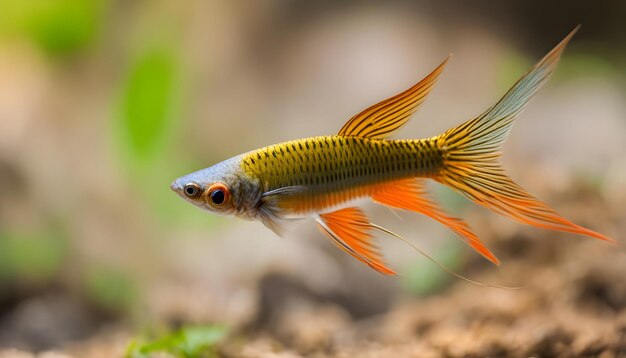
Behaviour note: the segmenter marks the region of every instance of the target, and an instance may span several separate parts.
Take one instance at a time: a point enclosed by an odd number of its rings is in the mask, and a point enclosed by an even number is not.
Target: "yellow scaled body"
[[[334,136],[325,136],[297,140],[266,147],[243,155],[242,165],[244,172],[252,177],[263,178],[264,192],[286,187],[301,187],[307,189],[297,191],[286,197],[279,204],[289,214],[304,214],[318,212],[346,201],[373,194],[377,187],[384,183],[406,178],[435,176],[442,166],[443,157],[435,139],[411,140],[382,140],[356,137]]]

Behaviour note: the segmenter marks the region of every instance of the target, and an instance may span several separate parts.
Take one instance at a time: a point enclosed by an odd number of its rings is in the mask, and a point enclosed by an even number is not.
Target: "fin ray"
[[[449,57],[427,76],[418,83],[403,92],[367,108],[360,113],[352,117],[341,129],[338,134],[342,136],[351,136],[366,137],[374,139],[382,139],[387,137],[407,122],[423,101],[432,88],[438,77],[443,70],[449,58]]]
[[[493,106],[480,116],[447,131],[437,139],[444,156],[444,164],[439,174],[434,179],[459,191],[475,202],[519,222],[542,228],[586,235],[614,243],[615,241],[601,234],[578,225],[564,218],[548,206],[531,195],[507,176],[498,161],[500,148],[511,128],[516,116],[546,81],[556,66],[567,44],[579,27],[575,27],[562,41],[515,83],[511,89]]]
[[[512,86],[510,90],[493,106],[476,118],[448,131],[444,135],[448,141],[447,145],[450,150],[463,149],[462,154],[467,155],[497,151],[506,138],[512,126],[514,119],[548,79],[556,66],[566,46],[578,29],[579,25],[572,31],[553,49],[539,62],[534,66]]]
[[[389,275],[395,274],[395,272],[386,266],[377,247],[372,243],[371,229],[369,221],[363,212],[359,208],[349,207],[329,213],[321,214],[316,219],[319,228],[340,248],[355,258],[381,273]]]
[[[449,216],[440,208],[438,204],[431,199],[426,191],[425,180],[421,179],[406,179],[383,185],[371,196],[374,201],[386,206],[396,208],[417,212],[427,216],[437,221],[446,226],[454,232],[471,247],[487,259],[497,265],[500,263],[496,256],[489,250],[473,232],[469,225],[461,219]]]
[[[515,290],[525,288],[522,286],[504,286],[492,284],[485,283],[473,280],[457,273],[451,269],[441,263],[421,249],[416,246],[406,239],[399,235],[381,226],[371,223],[371,227],[386,234],[399,240],[404,243],[423,256],[428,260],[433,263],[445,272],[452,276],[478,286],[488,287],[502,289],[511,290]]]

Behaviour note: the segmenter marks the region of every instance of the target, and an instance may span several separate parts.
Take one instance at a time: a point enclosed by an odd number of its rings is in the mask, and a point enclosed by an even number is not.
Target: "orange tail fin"
[[[511,128],[515,117],[530,99],[546,81],[556,65],[566,45],[578,28],[576,28],[511,88],[499,102],[478,117],[448,131],[438,137],[438,145],[442,150],[444,158],[444,165],[436,180],[461,192],[475,202],[499,213],[523,223],[543,228],[585,235],[615,243],[615,241],[601,234],[582,227],[564,218],[529,194],[506,175],[497,160],[500,154],[498,151]]]

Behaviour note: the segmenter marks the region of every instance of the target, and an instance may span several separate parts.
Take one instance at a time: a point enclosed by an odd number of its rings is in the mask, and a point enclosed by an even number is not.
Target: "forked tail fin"
[[[480,116],[447,131],[438,138],[438,145],[444,156],[444,165],[436,180],[461,192],[475,202],[499,213],[523,223],[543,228],[585,235],[615,243],[615,241],[601,234],[582,227],[562,217],[549,207],[532,196],[508,177],[497,160],[500,155],[499,150],[511,128],[516,115],[520,113],[524,106],[547,80],[555,67],[566,45],[578,29],[577,27],[513,86],[502,99]]]

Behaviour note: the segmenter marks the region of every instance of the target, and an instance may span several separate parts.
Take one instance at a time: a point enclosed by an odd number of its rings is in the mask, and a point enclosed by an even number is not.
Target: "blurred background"
[[[626,2],[532,1],[509,3],[485,1],[212,1],[33,0],[0,2],[0,357],[27,357],[40,351],[79,357],[149,356],[155,351],[177,356],[297,357],[302,356],[536,356],[626,354],[626,257],[622,250],[592,239],[527,227],[492,214],[442,187],[432,186],[447,209],[465,218],[502,261],[500,268],[487,263],[442,226],[413,213],[394,214],[373,205],[364,207],[377,223],[394,229],[452,269],[479,281],[525,288],[512,291],[474,286],[453,278],[399,242],[379,238],[388,262],[402,274],[397,277],[384,277],[335,248],[311,223],[303,224],[286,238],[278,238],[259,223],[208,215],[180,199],[167,188],[173,179],[249,150],[290,139],[336,133],[348,118],[368,106],[412,86],[451,53],[455,54],[427,101],[396,138],[418,138],[437,134],[486,110],[524,73],[579,23],[583,26],[569,46],[553,79],[522,113],[504,148],[504,167],[517,182],[571,220],[626,243],[626,13]]]

